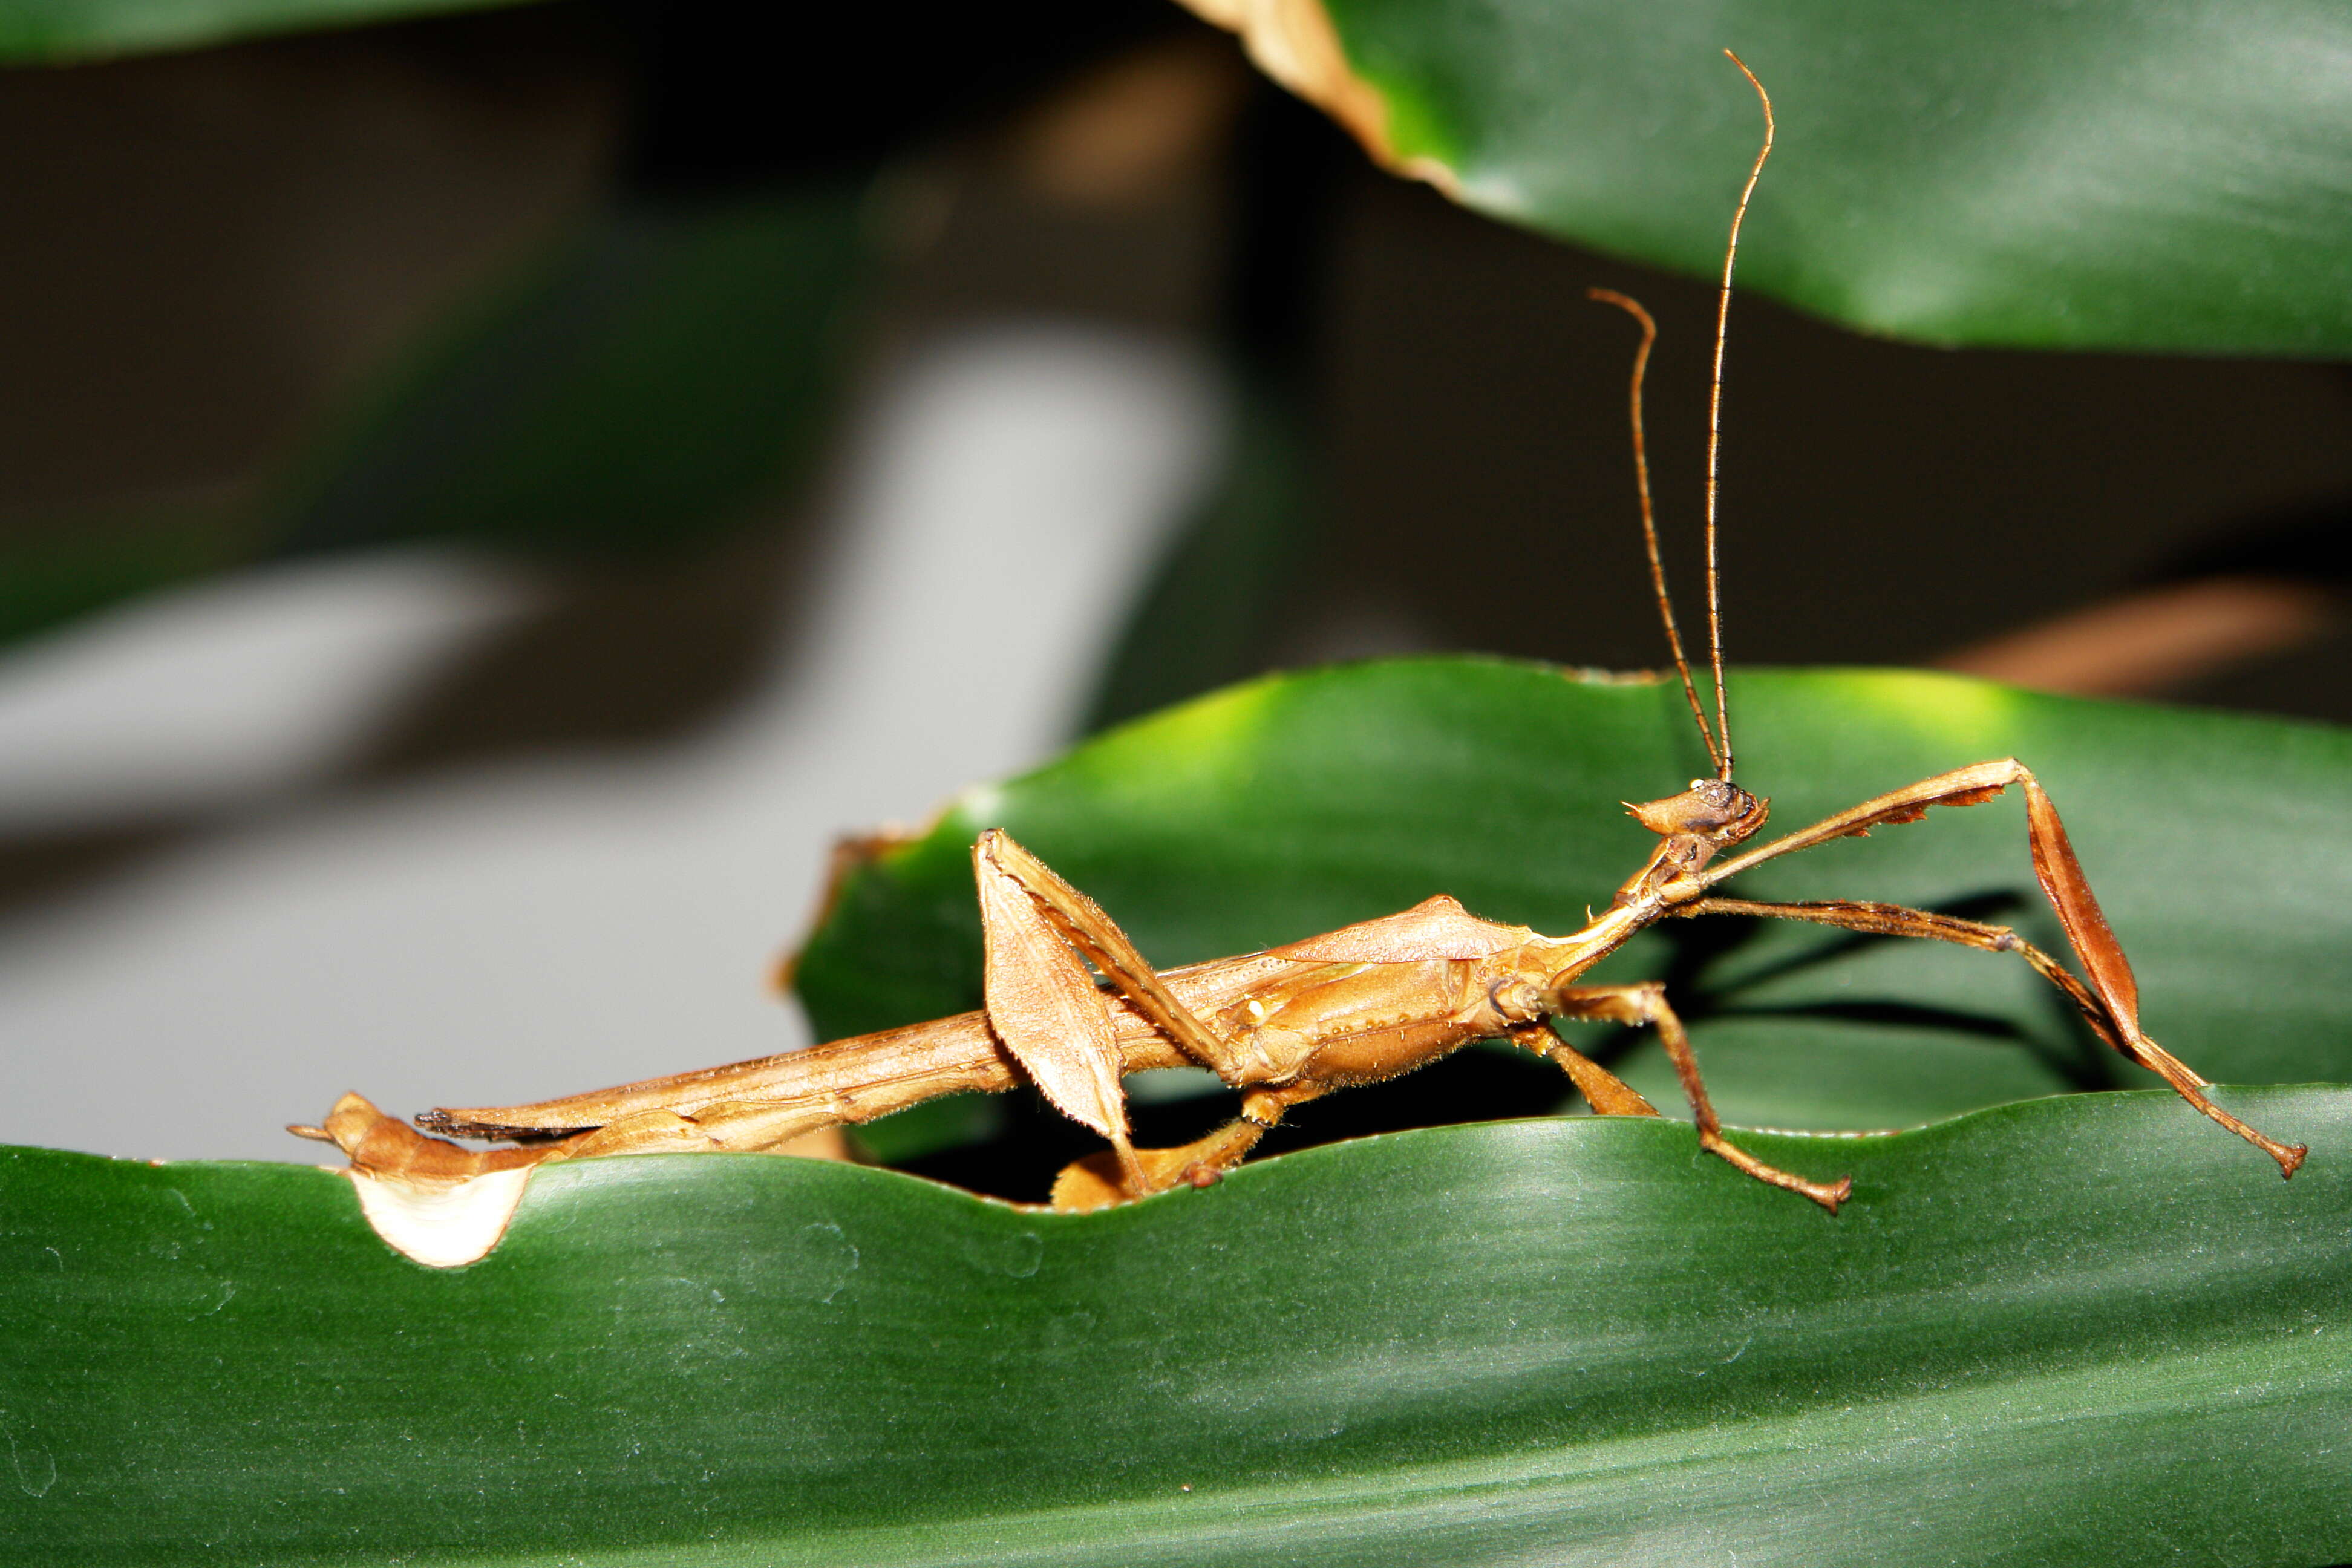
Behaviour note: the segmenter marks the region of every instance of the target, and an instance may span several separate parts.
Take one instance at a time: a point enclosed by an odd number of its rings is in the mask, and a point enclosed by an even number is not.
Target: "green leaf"
[[[1605,904],[1655,842],[1618,804],[1670,795],[1707,767],[1678,689],[1485,659],[1381,662],[1265,679],[1112,731],[1022,779],[962,795],[922,838],[855,871],[801,958],[798,986],[823,1036],[850,1035],[979,1006],[980,958],[967,846],[983,826],[1001,826],[1105,905],[1154,963],[1170,966],[1277,944],[1451,892],[1482,915],[1561,934]],[[1878,670],[1736,673],[1731,696],[1743,784],[1772,799],[1776,827],[1796,827],[1886,789],[1976,761],[2015,754],[2043,778],[2141,981],[2146,1026],[2169,1048],[2220,1082],[2299,1081],[2352,1076],[2352,995],[2340,980],[2352,910],[2336,892],[2352,874],[2352,733],[2291,721],[2035,695],[1957,678]],[[2053,989],[2012,960],[1927,943],[1860,940],[1808,927],[1684,921],[1626,950],[1602,978],[1666,977],[1715,1077],[1717,1104],[1732,1122],[1835,1129],[1901,1126],[2037,1093],[2152,1081],[2088,1037]],[[2034,885],[2015,795],[1772,862],[1735,885],[1750,898],[1879,898],[1993,918],[2060,952],[2064,939]],[[1647,1041],[1628,1040],[1627,1075],[1664,1105],[1681,1097]],[[1491,1105],[1486,1115],[1548,1110],[1549,1099]],[[1346,1096],[1297,1112],[1310,1124]]]
[[[416,16],[520,4],[521,0],[0,0],[0,61],[60,63],[151,51],[199,47],[243,37],[282,32],[373,24]]]
[[[1835,1217],[1702,1155],[1685,1123],[1581,1116],[1434,1127],[1253,1162],[1213,1188],[1084,1216],[1029,1211],[879,1169],[731,1154],[583,1161],[541,1168],[499,1249],[466,1269],[425,1269],[385,1249],[337,1176],[293,1166],[119,1162],[36,1150],[0,1152],[0,1556],[46,1563],[1612,1563],[2315,1564],[2352,1556],[2352,1454],[2330,1437],[2352,1411],[2352,1088],[2222,1089],[2231,1109],[2314,1153],[2294,1183],[2167,1092],[2038,1098],[1893,1136],[1743,1135],[1764,1159],[1856,1185]],[[801,971],[819,1018],[875,1023],[966,1005],[976,974],[965,845],[980,823],[1003,822],[1097,894],[1162,963],[1277,942],[1451,889],[1487,914],[1561,930],[1607,896],[1651,842],[1613,804],[1679,788],[1698,750],[1674,689],[1479,660],[1368,665],[1256,682],[1110,733],[1022,781],[967,793],[930,834],[854,872]],[[1925,773],[2014,749],[2047,780],[2141,970],[2151,1026],[2216,1077],[2339,1071],[2347,1010],[2337,977],[2352,735],[2276,721],[2034,697],[1956,679],[1868,672],[1759,672],[1735,684],[1741,755],[1787,825]],[[2084,1078],[2091,1057],[2036,986],[1989,955],[1722,922],[1723,941],[1649,944],[1626,968],[1672,962],[1727,1102],[1895,1119]],[[1775,864],[1752,890],[1996,903],[2031,886],[2015,805],[1985,805]],[[1298,1112],[1431,1090],[1444,1067]]]
[[[511,545],[608,552],[688,542],[742,522],[751,504],[775,495],[811,458],[833,405],[842,322],[860,279],[862,180],[845,178],[750,196],[618,205],[598,215],[537,267],[451,323],[309,457],[289,502],[288,548],[308,549],[415,536],[453,536]]]
[[[0,548],[0,644],[188,578],[278,557],[430,537],[581,559],[688,550],[763,520],[761,504],[791,492],[814,458],[836,405],[845,333],[866,273],[859,222],[865,179],[844,176],[750,195],[614,203],[531,263],[455,307],[320,426],[260,499],[140,509],[124,515],[46,520],[34,542]]]
[[[1326,0],[1348,60],[1373,95],[1393,157],[1437,167],[1473,208],[1630,258],[1704,275],[1719,268],[1726,226],[1760,135],[1757,100],[1720,51],[1736,48],[1773,94],[1781,136],[1742,237],[1742,283],[1833,320],[1870,331],[1938,343],[2343,355],[2352,347],[2352,12],[2330,0],[2132,0],[2095,5],[1933,0],[1731,0],[1718,5],[1640,5],[1618,0]]]
[[[1856,1177],[1854,1200],[1835,1218],[1699,1155],[1685,1126],[1586,1119],[1447,1128],[1314,1150],[1130,1208],[1078,1217],[1018,1211],[888,1172],[750,1155],[590,1161],[542,1170],[500,1249],[468,1269],[430,1271],[383,1249],[338,1178],[296,1166],[134,1163],[32,1150],[0,1153],[0,1552],[37,1563],[2037,1563],[2316,1564],[2352,1554],[2352,1451],[2335,1438],[2352,1406],[2352,1089],[2235,1090],[2232,1107],[2316,1150],[2292,1184],[2167,1095],[2074,1097],[2012,1106],[1899,1138],[1753,1141],[1769,1159]]]

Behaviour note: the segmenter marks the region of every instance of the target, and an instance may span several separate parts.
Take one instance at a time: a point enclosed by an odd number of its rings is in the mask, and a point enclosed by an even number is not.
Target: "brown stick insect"
[[[1010,1089],[1025,1077],[1062,1111],[1106,1138],[1111,1151],[1066,1169],[1053,1194],[1058,1207],[1089,1207],[1213,1180],[1241,1161],[1288,1109],[1337,1089],[1398,1077],[1480,1039],[1501,1037],[1559,1065],[1601,1116],[1656,1116],[1644,1098],[1554,1034],[1552,1019],[1604,1020],[1656,1029],[1695,1113],[1700,1145],[1750,1175],[1836,1211],[1851,1178],[1820,1182],[1766,1164],[1727,1139],[1712,1109],[1685,1029],[1658,984],[1580,984],[1580,976],[1642,930],[1666,920],[1727,914],[1797,921],[2014,954],[2059,989],[2109,1047],[2163,1078],[2188,1103],[2294,1173],[2306,1150],[2275,1142],[2211,1102],[2204,1080],[2141,1031],[2135,975],[2092,890],[2053,803],[2032,772],[2013,758],[1981,762],[1886,793],[1759,847],[1740,849],[1768,821],[1769,803],[1737,785],[1725,691],[1717,545],[1722,373],[1738,234],[1775,135],[1769,95],[1734,55],[1762,103],[1766,132],[1731,222],[1719,289],[1708,428],[1705,522],[1713,719],[1700,698],[1668,595],[1654,511],[1643,425],[1643,382],[1656,328],[1639,303],[1606,289],[1591,291],[1640,323],[1630,395],[1633,457],[1653,588],[1682,686],[1716,773],[1675,795],[1627,807],[1659,842],[1599,918],[1560,938],[1478,919],[1449,897],[1278,948],[1159,973],[1103,910],[999,829],[982,833],[971,852],[986,948],[983,1010],[782,1055],[523,1106],[433,1110],[415,1119],[428,1131],[511,1142],[482,1152],[418,1133],[348,1094],[321,1127],[291,1131],[340,1144],[360,1172],[426,1186],[557,1159],[654,1152],[768,1151],[823,1129],[866,1121],[951,1091]],[[1930,807],[1978,805],[2014,785],[2023,794],[2033,868],[2084,971],[2081,977],[2008,928],[1893,904],[1846,900],[1768,904],[1716,891],[1748,868],[1846,836],[1921,818]],[[1161,1151],[1133,1146],[1121,1079],[1129,1072],[1181,1065],[1205,1066],[1242,1095],[1240,1118],[1196,1142]]]

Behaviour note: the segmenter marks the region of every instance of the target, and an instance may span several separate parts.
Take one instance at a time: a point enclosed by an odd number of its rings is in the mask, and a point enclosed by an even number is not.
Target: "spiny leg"
[[[1992,952],[2013,952],[2060,990],[2078,1008],[2095,1033],[2121,1055],[2158,1073],[2182,1098],[2212,1121],[2263,1150],[2291,1177],[2308,1152],[2305,1145],[2281,1145],[2216,1105],[2202,1091],[2208,1082],[2144,1034],[2123,1032],[2100,998],[2084,983],[2047,953],[2006,927],[1969,921],[1900,905],[1867,901],[1831,900],[1780,903],[1709,897],[1676,910],[1677,915],[1739,915],[1803,921],[1865,933],[1944,942]]]
[[[1824,1185],[1772,1167],[1740,1150],[1723,1136],[1719,1121],[1708,1098],[1685,1028],[1656,983],[1643,984],[1570,987],[1553,994],[1560,1016],[1654,1026],[1673,1065],[1695,1114],[1701,1147],[1757,1179],[1811,1198],[1833,1214],[1852,1192],[1850,1176]]]
[[[1989,801],[2013,784],[2021,787],[2027,804],[2030,849],[2036,874],[2118,1036],[2120,1047],[2136,1057],[2144,1037],[2138,1028],[2137,980],[2088,883],[2053,803],[2032,772],[2012,757],[1971,765],[1886,793],[1761,847],[1738,854],[1687,877],[1670,893],[1669,903],[1694,903],[1706,891],[1755,865],[1842,837],[1866,837],[1874,826],[1918,821],[1932,806],[1968,806]]]

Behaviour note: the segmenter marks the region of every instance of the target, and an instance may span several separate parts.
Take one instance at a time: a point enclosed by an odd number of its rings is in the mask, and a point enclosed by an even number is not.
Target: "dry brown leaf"
[[[1128,1130],[1117,1045],[1109,1006],[1076,954],[1052,926],[1025,889],[990,857],[991,837],[984,835],[974,847],[973,863],[986,942],[983,993],[989,1019],[999,1038],[1053,1104],[1075,1120],[1114,1141],[1124,1139]]]
[[[1388,105],[1378,90],[1356,74],[1322,0],[1182,0],[1206,21],[1239,35],[1251,59],[1272,79],[1328,113],[1354,135],[1376,162],[1399,174],[1426,181],[1453,195],[1458,186],[1453,170],[1427,157],[1400,157],[1388,138]]]

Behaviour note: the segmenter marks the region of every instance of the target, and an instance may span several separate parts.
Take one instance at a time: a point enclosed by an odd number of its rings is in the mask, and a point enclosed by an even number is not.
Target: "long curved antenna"
[[[1686,658],[1668,590],[1654,517],[1652,488],[1646,457],[1643,402],[1644,374],[1656,335],[1655,321],[1636,300],[1614,290],[1598,287],[1588,289],[1589,298],[1622,308],[1637,321],[1643,333],[1633,363],[1630,395],[1630,418],[1641,515],[1654,595],[1677,671],[1712,764],[1727,778],[1725,758],[1708,721]]]
[[[1761,100],[1765,121],[1765,137],[1740,196],[1729,231],[1720,286],[1709,408],[1705,531],[1708,595],[1708,615],[1717,726],[1722,736],[1719,777],[1728,783],[1732,775],[1732,752],[1725,695],[1717,542],[1717,506],[1719,474],[1720,413],[1725,351],[1733,274],[1739,230],[1758,180],[1772,148],[1776,129],[1770,100],[1762,84],[1738,57],[1727,48],[1723,52],[1748,80]]]

